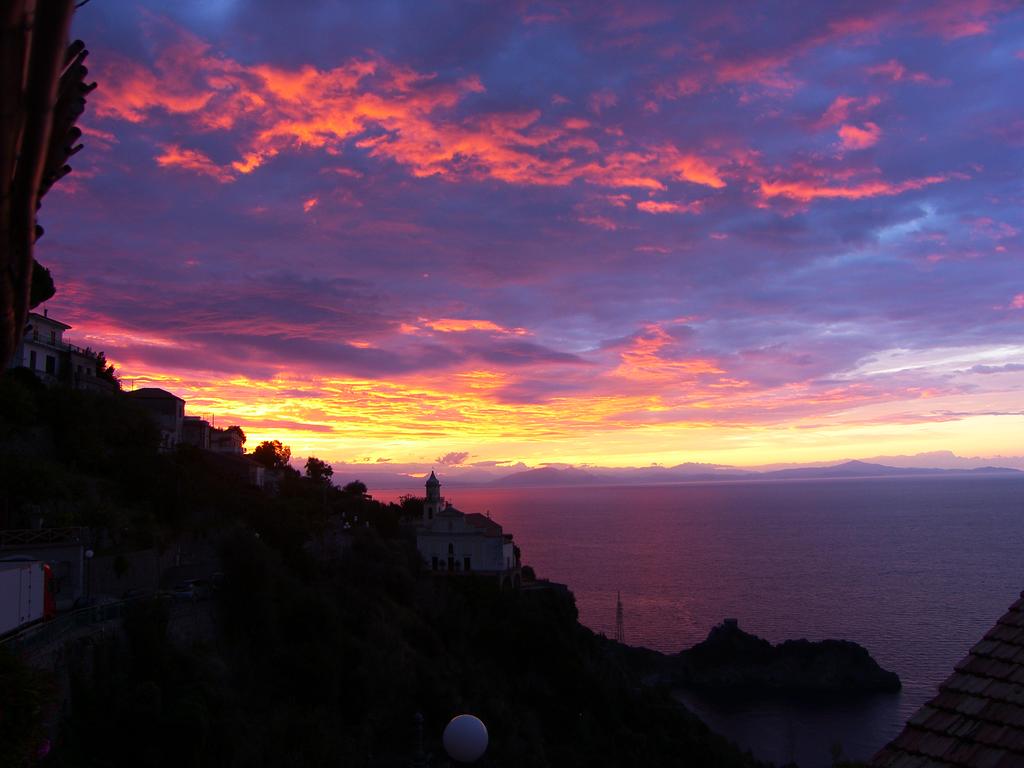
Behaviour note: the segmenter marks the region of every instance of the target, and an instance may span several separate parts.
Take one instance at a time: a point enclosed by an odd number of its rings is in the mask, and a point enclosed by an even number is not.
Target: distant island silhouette
[[[524,487],[627,484],[647,484],[680,482],[795,479],[861,479],[903,476],[1006,475],[1020,476],[1024,473],[1012,468],[989,466],[975,468],[955,469],[909,467],[896,467],[856,460],[852,460],[830,466],[809,466],[767,471],[757,471],[728,467],[709,468],[713,465],[687,464],[671,467],[653,467],[622,470],[602,469],[593,470],[571,467],[564,468],[551,466],[517,472],[492,481],[488,485],[496,487]]]

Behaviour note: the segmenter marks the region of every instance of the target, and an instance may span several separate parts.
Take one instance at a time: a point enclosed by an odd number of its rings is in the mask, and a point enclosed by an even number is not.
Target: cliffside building
[[[183,434],[185,418],[184,413],[185,401],[172,393],[160,388],[150,387],[145,387],[127,393],[130,398],[151,414],[159,428],[161,436],[160,449],[164,451],[170,451],[183,441]]]
[[[209,449],[219,453],[240,456],[244,455],[243,439],[241,433],[235,429],[228,428],[224,429],[212,428],[210,432],[209,441]]]
[[[99,354],[87,348],[83,349],[64,340],[64,332],[72,327],[51,317],[45,312],[41,314],[34,312],[30,313],[24,334],[9,364],[10,368],[23,367],[33,371],[44,383],[51,384],[65,383],[77,389],[89,389],[107,392],[116,389],[112,383],[97,376]]]
[[[209,450],[211,446],[211,433],[213,429],[208,421],[198,416],[184,416],[182,430],[182,442],[203,449]]]
[[[440,492],[440,482],[432,471],[426,483],[426,496],[421,523],[417,530],[417,547],[421,557],[432,571],[449,574],[477,573],[498,578],[503,585],[519,586],[519,549],[514,545],[512,535],[503,533],[501,526],[485,515],[475,513],[467,514],[458,510],[444,500]]]

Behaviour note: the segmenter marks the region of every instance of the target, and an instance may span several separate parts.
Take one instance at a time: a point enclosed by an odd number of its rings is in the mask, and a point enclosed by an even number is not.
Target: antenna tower
[[[617,592],[616,621],[616,633],[615,638],[618,643],[625,644],[624,632],[623,609],[621,598],[621,593]]]

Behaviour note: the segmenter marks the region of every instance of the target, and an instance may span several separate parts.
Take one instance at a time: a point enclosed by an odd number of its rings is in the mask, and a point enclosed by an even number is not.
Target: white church
[[[500,525],[484,515],[476,513],[464,514],[443,499],[440,492],[440,482],[432,471],[426,482],[426,496],[421,523],[417,530],[417,548],[422,558],[432,571],[451,573],[477,573],[482,575],[498,577],[502,585],[519,586],[519,553],[511,534],[504,534]]]

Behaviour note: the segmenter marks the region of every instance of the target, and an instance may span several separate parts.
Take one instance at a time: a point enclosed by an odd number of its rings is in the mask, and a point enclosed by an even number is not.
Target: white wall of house
[[[437,558],[437,570],[448,570],[449,556],[456,570],[465,571],[465,558],[470,558],[470,571],[506,571],[512,566],[506,566],[506,555],[502,538],[485,536],[478,533],[471,534],[421,533],[417,536],[417,547],[427,566],[434,568],[434,558]]]

